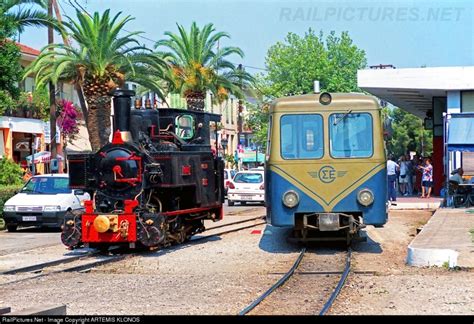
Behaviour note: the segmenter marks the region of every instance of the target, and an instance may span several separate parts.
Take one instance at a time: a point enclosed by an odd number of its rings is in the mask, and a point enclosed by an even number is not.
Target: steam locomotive
[[[211,131],[217,132],[217,127],[212,128],[210,124],[220,122],[220,115],[202,111],[167,108],[160,110],[141,107],[141,100],[136,100],[134,110],[131,104],[134,91],[117,88],[113,94],[113,140],[94,153],[78,153],[68,155],[69,182],[72,189],[88,191],[93,198],[84,202],[84,211],[78,214],[68,213],[65,218],[61,237],[62,243],[71,248],[80,246],[106,248],[111,245],[124,244],[131,248],[142,247],[157,247],[185,241],[195,234],[204,231],[204,219],[211,219],[217,221],[222,219],[224,196],[223,178],[224,162],[211,147],[210,139]]]

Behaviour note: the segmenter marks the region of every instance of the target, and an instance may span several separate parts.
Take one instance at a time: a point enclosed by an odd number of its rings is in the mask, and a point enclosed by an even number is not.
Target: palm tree
[[[235,65],[226,58],[234,54],[242,58],[244,55],[241,49],[237,47],[228,47],[216,48],[220,40],[224,38],[230,38],[229,34],[224,32],[217,32],[212,24],[207,24],[201,30],[194,21],[188,34],[183,26],[178,24],[179,35],[168,31],[164,33],[169,38],[158,41],[154,48],[165,47],[165,51],[158,52],[167,60],[171,67],[169,70],[170,90],[181,93],[187,100],[188,109],[203,110],[207,91],[209,90],[220,103],[233,94],[239,97],[243,96],[242,88],[253,80],[252,76],[241,69],[237,69]]]
[[[24,28],[28,26],[40,27],[51,26],[58,29],[58,27],[55,20],[49,17],[45,10],[47,6],[47,0],[0,0],[0,40],[14,36],[16,32],[23,33]],[[31,5],[27,8],[25,5]]]
[[[167,65],[159,55],[139,44],[135,37],[142,32],[123,33],[125,24],[134,19],[129,16],[120,19],[120,12],[112,18],[108,9],[101,15],[97,12],[91,17],[76,10],[77,22],[68,17],[69,21],[63,23],[65,28],[77,46],[58,44],[46,46],[35,62],[27,69],[26,74],[35,73],[38,87],[50,81],[57,83],[58,81],[78,83],[83,90],[88,108],[84,113],[92,149],[96,151],[108,142],[111,124],[110,120],[111,104],[110,91],[118,87],[123,87],[126,80],[144,86],[163,97],[159,77],[163,75]]]

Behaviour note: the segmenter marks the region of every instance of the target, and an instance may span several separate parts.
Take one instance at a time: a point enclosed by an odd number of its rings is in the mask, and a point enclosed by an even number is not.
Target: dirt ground
[[[300,247],[286,242],[288,231],[261,225],[258,227],[244,230],[192,244],[186,244],[101,267],[89,273],[63,273],[3,286],[0,292],[0,306],[11,306],[13,311],[23,308],[51,304],[66,304],[68,315],[119,314],[223,314],[234,315],[265,291],[289,269],[298,255]],[[367,228],[368,241],[354,245],[353,268],[347,283],[330,312],[335,314],[474,314],[474,272],[449,270],[444,268],[413,268],[405,265],[406,249],[416,233],[416,228],[425,223],[431,215],[430,211],[393,211],[386,226],[379,229]],[[320,274],[296,276],[252,314],[317,314],[337,281],[338,275]],[[341,249],[320,248],[310,254],[303,262],[300,271],[334,271],[345,254]]]
[[[451,270],[444,268],[418,268],[407,266],[405,262],[408,245],[416,234],[416,229],[428,221],[432,212],[403,210],[404,211],[392,211],[385,227],[380,229],[367,228],[368,238],[367,243],[361,243],[354,246],[353,268],[357,272],[350,275],[346,286],[339,296],[329,314],[446,314],[474,314],[474,272],[465,270]]]

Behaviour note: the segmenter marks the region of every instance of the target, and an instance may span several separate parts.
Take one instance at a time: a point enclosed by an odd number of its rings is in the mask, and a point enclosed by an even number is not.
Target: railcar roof
[[[332,100],[330,104],[326,105],[322,105],[319,101],[320,93],[316,94],[310,94],[285,97],[279,98],[273,101],[270,110],[271,113],[275,112],[292,111],[309,111],[313,110],[320,111],[329,111],[335,109],[341,109],[345,110],[349,109],[356,110],[376,110],[380,109],[377,100],[372,96],[366,95],[362,93],[330,93]]]

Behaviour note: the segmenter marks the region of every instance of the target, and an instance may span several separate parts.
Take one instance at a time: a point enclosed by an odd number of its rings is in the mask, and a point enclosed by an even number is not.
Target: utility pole
[[[55,87],[53,82],[49,82],[49,88],[50,110],[50,146],[51,162],[50,166],[52,166],[53,160],[57,158],[56,135],[56,108]],[[50,45],[54,43],[54,30],[50,25],[48,28],[48,44]],[[48,16],[53,19],[53,0],[48,0]]]
[[[238,127],[238,144],[240,144],[240,137],[243,130],[242,124],[243,124],[242,120],[243,104],[243,100],[241,99],[239,99],[238,104],[238,121],[237,119]],[[242,76],[243,68],[242,64],[239,64],[238,67],[239,74],[240,86],[241,92],[243,87],[242,82]]]

